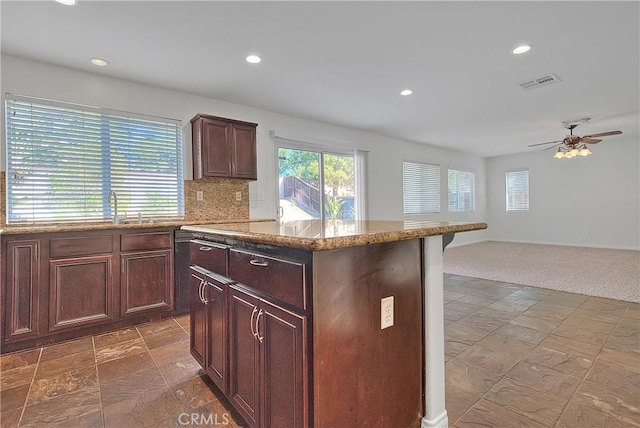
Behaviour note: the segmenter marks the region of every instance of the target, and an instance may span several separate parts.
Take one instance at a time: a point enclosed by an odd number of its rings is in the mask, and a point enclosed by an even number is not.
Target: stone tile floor
[[[457,276],[445,275],[446,402],[450,427],[640,427],[640,305],[625,302]],[[189,353],[188,316],[182,316],[115,332],[3,356],[0,360],[0,424],[1,428],[22,427],[120,427],[242,426],[244,422],[214,387]]]

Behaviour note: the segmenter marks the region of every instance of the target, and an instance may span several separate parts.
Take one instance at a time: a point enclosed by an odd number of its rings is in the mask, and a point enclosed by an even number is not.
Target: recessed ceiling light
[[[522,45],[513,49],[512,53],[517,55],[522,54],[528,52],[531,48],[531,46],[529,45]]]
[[[411,95],[413,92],[413,91],[409,89],[405,89],[400,92],[400,95],[405,96]]]
[[[77,3],[76,0],[55,0],[55,1],[64,5],[71,6],[75,5]]]
[[[91,58],[90,60],[92,64],[96,65],[97,66],[104,67],[108,65],[108,63],[106,60],[98,58]]]
[[[256,64],[261,62],[261,58],[259,56],[255,55],[250,55],[246,57],[246,61],[252,64]]]

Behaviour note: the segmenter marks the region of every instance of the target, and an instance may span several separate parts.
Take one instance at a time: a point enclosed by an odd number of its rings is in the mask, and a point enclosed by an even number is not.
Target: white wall
[[[199,112],[258,123],[257,135],[258,157],[258,181],[250,183],[250,192],[263,194],[263,201],[251,201],[250,208],[252,218],[273,218],[276,212],[277,180],[275,145],[269,133],[272,129],[281,137],[296,137],[312,143],[329,141],[336,146],[368,150],[368,210],[370,219],[402,220],[402,160],[437,163],[441,165],[442,197],[441,206],[445,211],[437,215],[421,216],[417,219],[465,221],[486,221],[485,161],[480,157],[408,142],[358,130],[288,116],[204,97],[127,81],[10,56],[3,55],[1,62],[1,92],[32,96],[178,119],[183,123],[185,178],[191,179],[191,140],[190,119]],[[447,213],[446,170],[448,166],[476,171],[476,211],[472,213]],[[486,230],[459,234],[454,244],[485,240]],[[0,166],[4,169],[5,140],[3,136],[0,154]]]
[[[601,143],[590,147],[594,155],[569,159],[553,159],[554,150],[543,150],[522,154],[491,158],[487,159],[488,221],[491,228],[490,238],[494,240],[627,249],[640,249],[640,142],[624,135],[605,137]],[[526,212],[505,212],[505,170],[529,167],[530,193],[530,210]]]

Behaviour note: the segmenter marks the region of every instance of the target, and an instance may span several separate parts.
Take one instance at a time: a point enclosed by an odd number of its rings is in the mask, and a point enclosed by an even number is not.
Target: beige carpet
[[[550,245],[508,243],[504,242],[488,241],[459,247],[447,248],[444,253],[444,273],[564,291],[633,302],[640,302],[640,251],[603,249]]]

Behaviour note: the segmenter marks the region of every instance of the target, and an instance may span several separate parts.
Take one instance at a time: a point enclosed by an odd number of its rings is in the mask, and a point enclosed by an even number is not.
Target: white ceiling
[[[639,139],[640,79],[640,3],[603,1],[523,2],[336,2],[94,1],[80,0],[76,6],[66,7],[52,1],[1,2],[2,53],[10,54],[201,95],[291,115],[361,129],[398,138],[488,156],[528,151],[527,145],[560,139],[566,134],[562,122],[590,116],[592,120],[575,130],[581,135],[619,129],[628,137]],[[550,74],[555,73],[562,82],[528,91],[521,89],[516,83]],[[103,70],[89,64],[88,57],[105,57],[111,64]],[[522,42],[534,46],[528,54],[514,56],[510,51]],[[263,57],[261,65],[250,65],[243,59],[252,52]],[[412,88],[415,94],[405,98],[398,95],[403,88]],[[606,137],[611,144],[622,136]]]

